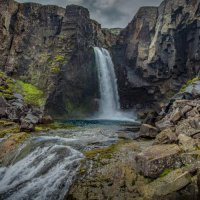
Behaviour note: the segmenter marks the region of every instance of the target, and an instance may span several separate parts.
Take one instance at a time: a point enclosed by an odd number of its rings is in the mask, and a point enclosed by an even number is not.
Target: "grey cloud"
[[[103,27],[125,27],[133,17],[136,13],[139,8],[143,6],[158,6],[161,2],[163,0],[17,0],[20,2],[30,2],[30,1],[43,4],[53,4],[58,5],[64,7],[67,5],[71,4],[75,4],[83,6],[89,9],[92,18],[101,23]]]

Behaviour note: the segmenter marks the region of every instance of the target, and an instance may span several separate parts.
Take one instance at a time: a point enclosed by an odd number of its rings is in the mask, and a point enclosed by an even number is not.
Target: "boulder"
[[[170,144],[177,143],[178,139],[178,138],[176,134],[172,129],[173,128],[169,128],[164,130],[159,134],[157,135],[155,140],[154,144]]]
[[[196,151],[189,152],[181,154],[181,159],[183,164],[185,165],[194,164],[192,163],[199,164],[200,164],[200,150],[196,150]]]
[[[141,191],[145,199],[154,199],[156,198],[165,196],[172,193],[180,190],[187,186],[187,185],[191,183],[191,176],[189,172],[186,172],[180,169],[178,169],[171,172],[165,176],[163,177],[161,177],[150,183],[142,187]]]
[[[44,116],[40,119],[40,123],[43,124],[49,124],[53,122],[53,120],[51,116],[50,115],[46,115]]]
[[[20,130],[22,132],[31,132],[35,130],[35,124],[31,123],[31,122],[24,119],[21,121]]]
[[[141,128],[140,129],[140,136],[143,137],[151,138],[155,138],[158,133],[158,129],[155,127],[151,125],[147,124],[142,124]]]
[[[176,133],[177,135],[181,134],[185,134],[185,135],[193,137],[194,136],[199,133],[200,133],[200,117],[190,117],[192,118],[185,119],[178,123],[176,127]]]
[[[196,117],[197,116],[198,117],[199,116],[199,112],[196,107],[194,108],[190,111],[186,113],[186,116],[187,118],[192,117]]]
[[[186,135],[182,134],[181,133],[178,137],[180,147],[186,152],[189,152],[194,151],[198,148],[200,147],[200,141],[194,139]]]
[[[187,113],[192,110],[193,107],[188,105],[186,105],[182,110],[181,108],[181,112],[183,115]]]
[[[136,156],[136,167],[139,173],[140,173],[144,176],[152,178],[156,178],[166,169],[172,168],[179,167],[181,166],[181,162],[180,155],[181,149],[175,144],[169,144],[165,145],[156,145],[148,148]]]
[[[181,111],[178,109],[177,109],[171,114],[170,121],[175,124],[176,123],[180,120],[183,115]]]
[[[161,131],[174,126],[166,116],[165,118],[164,118],[161,120],[156,122],[155,124],[158,129],[161,130]]]

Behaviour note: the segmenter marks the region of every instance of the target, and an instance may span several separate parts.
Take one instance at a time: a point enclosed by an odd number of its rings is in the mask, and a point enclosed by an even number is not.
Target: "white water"
[[[133,119],[134,117],[132,113],[122,112],[120,109],[120,103],[118,91],[117,80],[115,73],[114,66],[112,59],[109,52],[105,49],[104,48],[94,47],[95,56],[97,69],[98,71],[98,75],[100,91],[100,95],[99,110],[97,118],[102,119],[110,120],[129,121],[134,121]]]
[[[52,130],[44,134],[41,133],[32,138],[12,153],[15,154],[7,160],[8,166],[5,164],[0,167],[0,200],[63,200],[76,175],[80,165],[80,160],[84,157],[82,152],[88,149],[96,148],[98,146],[106,146],[113,143],[118,139],[115,133],[118,128],[108,126],[97,126],[92,127],[79,127],[67,130],[63,129],[59,130]]]

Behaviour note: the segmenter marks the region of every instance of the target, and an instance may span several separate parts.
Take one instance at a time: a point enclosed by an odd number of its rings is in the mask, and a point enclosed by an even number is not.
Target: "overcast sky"
[[[44,4],[51,4],[58,5],[64,7],[66,7],[66,5],[73,4],[81,5],[89,9],[92,18],[101,23],[103,27],[109,27],[107,28],[118,27],[125,27],[131,20],[139,8],[139,7],[146,6],[158,6],[161,2],[163,0],[18,0],[16,1],[23,2],[34,2]]]

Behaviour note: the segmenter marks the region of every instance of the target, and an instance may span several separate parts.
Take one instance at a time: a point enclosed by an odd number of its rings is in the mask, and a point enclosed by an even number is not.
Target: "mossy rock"
[[[43,106],[45,103],[45,96],[43,91],[39,89],[35,86],[29,83],[26,83],[22,81],[17,81],[17,88],[16,86],[17,92],[21,93],[24,97],[25,102],[32,105],[39,106]]]
[[[22,133],[12,134],[9,138],[9,139],[13,139],[17,144],[20,144],[23,143],[27,138],[28,140],[29,134],[25,132],[20,132]]]

